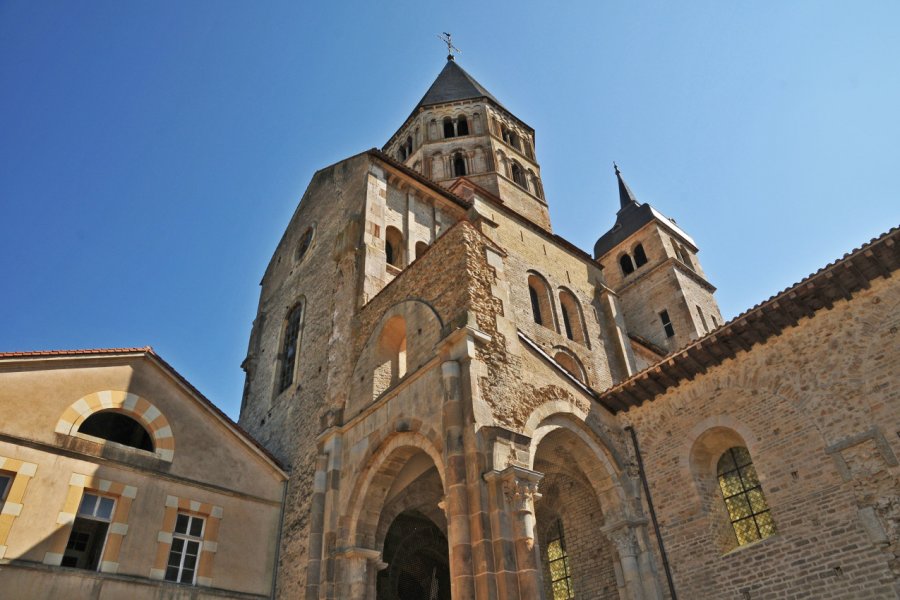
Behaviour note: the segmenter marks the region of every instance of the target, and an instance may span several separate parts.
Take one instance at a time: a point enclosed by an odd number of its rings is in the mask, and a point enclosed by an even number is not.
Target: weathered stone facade
[[[277,587],[281,598],[619,598],[624,600],[682,598],[897,597],[898,391],[893,367],[897,354],[896,230],[866,250],[878,260],[818,275],[758,313],[725,325],[697,257],[698,247],[672,220],[636,200],[618,173],[621,207],[617,222],[589,255],[551,232],[535,154],[534,133],[455,64],[451,62],[383,151],[371,150],[316,173],[266,271],[245,365],[248,375],[240,423],[291,468]],[[749,450],[775,525],[774,535],[739,547],[715,466],[735,446]],[[844,295],[803,304],[796,314],[785,308],[819,289]]]

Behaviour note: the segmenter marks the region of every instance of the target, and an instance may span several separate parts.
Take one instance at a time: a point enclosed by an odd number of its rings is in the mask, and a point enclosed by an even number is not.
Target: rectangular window
[[[12,483],[13,475],[10,473],[4,472],[0,472],[0,507],[5,500],[7,496]]]
[[[667,337],[673,337],[675,334],[674,328],[671,321],[667,310],[662,310],[659,314],[663,327]]]
[[[105,543],[110,523],[114,513],[115,499],[90,493],[84,493],[71,532],[62,561],[62,566],[93,570],[97,570]]]
[[[704,332],[708,332],[709,330],[706,319],[705,318],[702,311],[701,307],[698,305],[696,305],[696,309],[702,325],[703,329]]]
[[[190,584],[194,584],[197,566],[202,540],[204,525],[204,519],[200,517],[178,513],[172,543],[164,578],[168,581]]]

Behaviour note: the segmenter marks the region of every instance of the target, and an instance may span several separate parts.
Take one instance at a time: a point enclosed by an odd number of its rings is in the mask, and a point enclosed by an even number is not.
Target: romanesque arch
[[[113,390],[106,390],[89,394],[76,401],[65,410],[56,424],[55,432],[66,435],[75,435],[83,423],[94,414],[107,411],[120,413],[134,420],[142,426],[151,437],[155,454],[167,462],[171,462],[174,456],[175,443],[171,426],[163,413],[149,401],[129,392]]]

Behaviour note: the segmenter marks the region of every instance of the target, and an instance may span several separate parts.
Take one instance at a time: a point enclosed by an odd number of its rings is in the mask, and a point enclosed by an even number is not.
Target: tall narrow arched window
[[[443,119],[443,130],[444,138],[451,138],[456,136],[453,121],[450,116]]]
[[[586,343],[586,336],[582,314],[578,300],[570,291],[564,289],[559,292],[559,299],[566,335],[569,339],[582,344]]]
[[[294,381],[298,351],[299,337],[303,315],[303,307],[302,303],[292,308],[287,317],[285,324],[280,361],[278,384],[278,393],[282,392],[291,386]]]
[[[528,286],[533,318],[534,322],[549,328],[555,330],[555,321],[553,315],[553,306],[549,287],[543,278],[534,273],[530,273],[528,279]]]
[[[640,267],[647,263],[647,257],[642,245],[643,244],[638,243],[634,248],[634,263],[636,268]]]
[[[467,119],[465,115],[460,115],[457,119],[457,135],[460,136],[469,135],[469,131]]]
[[[717,474],[719,485],[738,544],[742,545],[768,537],[774,534],[776,530],[774,521],[763,493],[761,485],[747,447],[737,446],[728,449],[720,458],[717,465]]]
[[[623,254],[619,261],[623,274],[627,276],[632,273],[635,269],[630,256],[627,254]]]
[[[525,173],[521,166],[516,162],[512,160],[511,169],[511,175],[514,182],[521,187],[527,190],[527,182],[525,178]]]
[[[547,559],[549,563],[550,579],[553,600],[568,600],[576,597],[573,586],[571,569],[561,519],[557,519],[548,533],[548,540],[546,546]]]
[[[461,152],[458,152],[453,155],[453,173],[454,177],[463,176],[467,174],[465,158]]]
[[[413,151],[413,144],[412,137],[408,136],[405,143],[406,155],[407,157],[411,155]]]
[[[422,256],[429,247],[427,243],[420,241],[415,244],[415,258],[417,259]]]
[[[406,320],[401,316],[397,315],[389,319],[385,324],[380,335],[376,352],[376,363],[373,381],[373,398],[379,395],[406,375],[407,365],[407,347]]]
[[[402,256],[403,238],[401,232],[396,227],[388,226],[385,233],[385,255],[387,264],[400,268],[402,264]]]

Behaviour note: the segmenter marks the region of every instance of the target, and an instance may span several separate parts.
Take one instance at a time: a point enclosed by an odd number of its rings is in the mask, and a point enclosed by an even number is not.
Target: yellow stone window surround
[[[2,510],[0,510],[0,559],[4,558],[7,548],[6,542],[13,524],[22,511],[26,489],[29,483],[36,473],[37,465],[32,463],[9,457],[0,456],[0,470],[12,475],[5,501],[2,502]]]
[[[204,528],[197,569],[196,585],[208,587],[212,586],[213,581],[212,574],[213,560],[218,548],[217,541],[220,524],[223,514],[223,507],[194,500],[168,495],[166,501],[165,510],[162,527],[158,534],[158,545],[154,565],[150,572],[150,579],[163,580],[170,552],[178,514],[182,513],[204,518],[206,522]]]
[[[128,517],[132,503],[137,493],[136,487],[82,474],[73,473],[70,478],[70,484],[63,508],[58,515],[57,524],[61,526],[53,537],[50,549],[45,554],[43,563],[57,566],[61,565],[70,533],[83,495],[86,491],[115,498],[116,505],[108,531],[105,545],[100,558],[99,572],[116,573],[119,567],[118,561],[122,543],[128,531]]]

